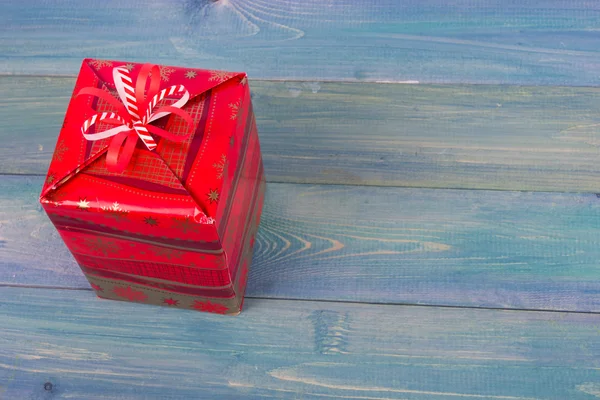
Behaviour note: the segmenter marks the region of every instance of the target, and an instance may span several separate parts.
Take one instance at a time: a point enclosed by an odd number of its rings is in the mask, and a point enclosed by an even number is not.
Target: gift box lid
[[[195,218],[195,222],[213,223],[221,188],[228,177],[227,169],[236,170],[240,148],[232,142],[236,132],[243,128],[250,104],[246,73],[241,73],[162,66],[151,68],[135,63],[84,59],[57,143],[40,199],[44,203],[59,203],[61,190],[70,185],[74,194],[68,201],[62,196],[65,206],[77,209],[94,207],[87,196],[80,197],[82,187],[99,182],[110,183],[112,190],[125,192],[132,187],[140,192],[129,196],[152,196],[147,193],[163,193],[163,198],[150,200],[149,211],[169,208],[169,198],[181,206],[180,218]],[[102,137],[103,132],[128,124],[130,135],[133,122],[126,114],[131,111],[127,103],[128,98],[134,105],[145,104],[147,109],[145,122],[140,116],[140,127],[143,121],[149,129],[165,133],[164,138],[149,132],[155,146],[151,149],[141,136],[137,139],[129,161],[121,172],[110,167],[111,145],[117,135],[127,135],[122,132],[109,137]],[[95,208],[118,213],[123,204],[123,200],[103,199],[103,204],[98,201]],[[113,160],[126,152],[127,141],[123,139],[120,147],[112,151]],[[137,206],[137,199],[131,198],[129,207]],[[118,82],[119,70],[125,78]],[[154,111],[156,119],[148,121]],[[124,92],[122,85],[129,83]],[[140,101],[140,87],[143,95]]]

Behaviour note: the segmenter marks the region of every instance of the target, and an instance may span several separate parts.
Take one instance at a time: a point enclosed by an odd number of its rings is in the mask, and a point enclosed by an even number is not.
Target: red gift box
[[[241,310],[254,241],[260,218],[265,188],[260,150],[246,74],[99,60],[85,59],[82,65],[40,198],[43,207],[99,297],[131,301],[226,314],[236,314]]]

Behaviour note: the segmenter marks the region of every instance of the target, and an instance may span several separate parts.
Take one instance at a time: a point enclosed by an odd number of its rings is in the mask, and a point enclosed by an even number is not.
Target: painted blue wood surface
[[[350,186],[279,184],[271,183],[268,187],[266,201],[248,286],[248,296],[311,299],[485,307],[566,310],[600,312],[600,286],[598,261],[600,257],[600,198],[593,194],[575,194],[387,188]],[[0,284],[89,288],[88,284],[55,230],[37,203],[37,196],[43,180],[39,177],[0,176]]]
[[[45,1],[4,1],[0,6],[0,73],[27,74],[75,74],[82,57],[95,57],[245,71],[253,78],[316,79],[392,81],[500,83],[554,85],[598,85],[600,3],[586,0],[534,0],[512,1],[484,0],[374,0],[333,1],[311,0],[203,0],[169,1],[115,0],[99,2],[91,0]]]
[[[600,199],[593,194],[440,190],[381,187],[376,185],[598,192],[598,89],[571,86],[598,86],[600,3],[581,0],[451,0],[355,0],[333,1],[309,0],[63,1],[28,1],[0,3],[0,75],[39,74],[39,78],[0,77],[0,270],[0,399],[254,399],[258,398],[584,400],[600,399],[600,229]],[[271,183],[249,282],[246,311],[232,318],[96,299],[36,201],[42,178],[1,174],[43,174],[73,81],[47,76],[75,74],[81,59],[87,56],[246,71],[253,77],[280,81],[252,83],[269,180],[320,185]],[[486,310],[348,303],[338,301],[584,311],[596,314]],[[392,85],[355,83],[359,82],[490,83],[571,87]],[[354,81],[350,84],[331,83],[326,80]],[[326,183],[366,186],[321,185]]]
[[[600,127],[597,116],[600,109],[600,89],[477,85],[389,85],[385,84],[251,81],[251,85],[267,179],[278,182],[453,188],[482,188],[489,189],[600,192]],[[22,77],[0,77],[0,173],[45,174],[74,84],[72,78]]]
[[[248,300],[246,310],[236,318],[97,299],[91,292],[13,288],[0,288],[0,398],[8,400],[32,399],[256,399],[265,398],[298,399],[329,398],[341,399],[574,400],[594,400],[600,393],[600,315],[484,310],[475,310],[271,300]],[[52,384],[52,390],[43,390],[46,383]]]

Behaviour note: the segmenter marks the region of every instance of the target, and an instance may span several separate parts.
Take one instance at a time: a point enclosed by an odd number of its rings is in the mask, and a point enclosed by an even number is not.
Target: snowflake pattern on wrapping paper
[[[239,115],[240,111],[241,103],[241,99],[239,99],[234,103],[230,103],[229,106],[230,110],[231,108],[231,112],[230,119],[233,120],[237,119]]]
[[[125,288],[123,287],[116,287],[112,290],[117,296],[128,299],[130,301],[144,301],[147,299],[147,295],[142,291],[134,290],[129,286]]]
[[[114,202],[111,206],[102,206],[101,209],[105,214],[108,217],[113,218],[118,222],[119,222],[128,217],[128,211],[122,208],[118,202]]]
[[[125,64],[125,68],[129,71],[133,71],[132,70],[134,67],[135,66],[131,63],[127,63],[129,64]]]
[[[91,251],[95,253],[99,253],[106,257],[106,256],[117,253],[121,250],[117,243],[111,240],[106,239],[99,237],[92,238],[84,238],[84,245]]]
[[[56,174],[53,172],[49,172],[46,178],[46,182],[45,180],[46,185],[49,185],[53,183],[56,179]]]
[[[144,218],[144,223],[150,226],[154,227],[159,225],[159,221],[155,218],[151,216],[149,216]]]
[[[172,68],[163,67],[159,67],[161,79],[162,80],[166,82],[169,81],[171,75],[175,70]]]
[[[217,313],[218,314],[224,314],[229,310],[228,307],[218,303],[212,303],[209,301],[204,302],[197,300],[196,299],[192,305],[193,308],[201,311]]]
[[[173,223],[172,228],[180,231],[185,234],[186,233],[190,231],[195,231],[197,228],[197,224],[188,217],[186,216],[187,217],[179,218],[173,218]]]
[[[158,247],[160,248],[155,248],[153,251],[156,256],[163,257],[167,258],[169,260],[178,259],[182,259],[185,253],[183,251],[169,248]]]
[[[211,257],[209,262],[213,268],[215,268],[219,269],[225,266],[224,260],[223,258],[219,256],[214,256],[216,257]],[[203,262],[203,264],[206,264],[206,262]]]
[[[62,162],[65,154],[69,149],[65,144],[65,143],[64,139],[58,142],[53,155],[53,160],[55,160],[59,162]]]
[[[100,69],[104,67],[111,67],[113,63],[107,60],[103,60],[95,59],[90,62],[91,65],[97,69]]]
[[[187,70],[185,74],[185,78],[190,79],[192,79],[196,77],[197,76],[197,72],[192,70]]]
[[[208,80],[208,81],[221,83],[229,79],[234,76],[234,74],[224,71],[209,71],[211,75]]]
[[[222,153],[220,160],[212,165],[216,170],[216,178],[218,179],[222,179],[227,163],[226,155]]]
[[[209,265],[213,268],[220,269],[225,266],[225,263],[223,257],[219,256],[209,256],[208,260],[205,255],[201,255],[199,256],[200,260],[199,266],[205,267]]]

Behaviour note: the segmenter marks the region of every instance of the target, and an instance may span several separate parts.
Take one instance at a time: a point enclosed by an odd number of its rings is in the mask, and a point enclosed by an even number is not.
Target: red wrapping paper
[[[156,149],[150,150],[138,139],[133,152],[122,172],[110,165],[110,146],[115,137],[88,141],[81,132],[85,122],[98,113],[118,113],[118,108],[109,99],[88,95],[76,95],[84,88],[98,88],[121,102],[114,83],[113,69],[125,66],[135,84],[142,69],[142,64],[86,59],[82,65],[40,198],[40,202],[98,296],[103,298],[131,301],[226,314],[240,313],[256,233],[260,219],[265,187],[260,149],[246,74],[162,66],[154,70],[160,74],[160,90],[182,84],[189,93],[189,100],[180,109],[190,117],[191,126],[178,114],[169,114],[149,124],[179,137],[175,140],[153,134]],[[101,120],[86,131],[91,135],[116,127]],[[181,96],[180,92],[160,100],[156,107],[173,105]],[[143,93],[151,91],[148,81]]]

